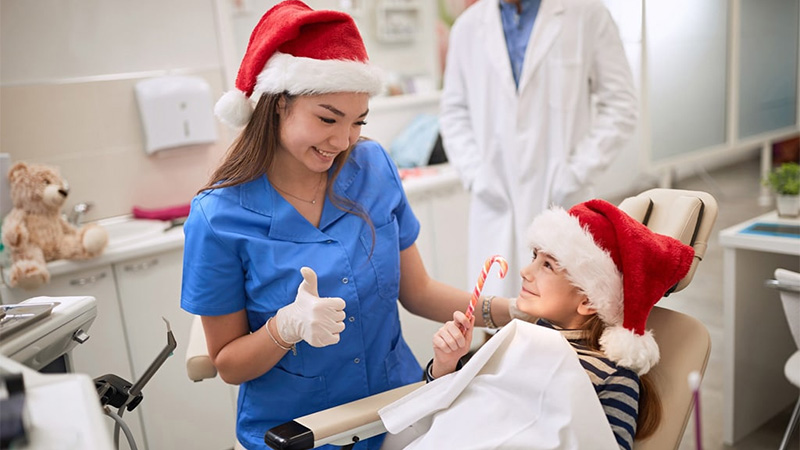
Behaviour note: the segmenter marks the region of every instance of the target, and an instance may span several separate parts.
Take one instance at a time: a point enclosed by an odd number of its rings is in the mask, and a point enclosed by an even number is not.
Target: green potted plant
[[[776,202],[779,216],[792,217],[797,217],[800,213],[800,165],[795,162],[782,163],[782,164],[770,172],[763,180],[763,184],[771,189],[776,195]]]

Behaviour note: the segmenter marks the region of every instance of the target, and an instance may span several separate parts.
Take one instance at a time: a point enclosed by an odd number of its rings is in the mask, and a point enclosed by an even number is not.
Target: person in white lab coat
[[[468,267],[470,279],[478,275],[486,257],[499,253],[508,260],[510,273],[517,273],[527,262],[529,255],[523,252],[525,228],[537,214],[553,204],[567,207],[592,197],[591,184],[594,177],[607,167],[632,135],[637,121],[637,99],[630,69],[616,25],[601,0],[482,0],[469,7],[456,21],[451,32],[443,84],[440,118],[441,135],[448,159],[458,171],[465,187],[470,193]],[[513,298],[519,291],[519,280],[505,280],[500,286],[488,284],[485,292]]]

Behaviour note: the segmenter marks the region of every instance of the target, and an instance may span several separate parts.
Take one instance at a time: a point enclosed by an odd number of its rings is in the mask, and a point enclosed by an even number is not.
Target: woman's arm
[[[287,352],[276,344],[267,333],[266,327],[262,327],[253,333],[249,333],[249,329],[245,309],[234,313],[220,316],[202,316],[202,322],[207,343],[209,354],[220,376],[228,384],[240,384],[258,377],[270,370]],[[274,320],[269,320],[267,324],[273,337],[285,348],[291,348],[290,344],[282,341],[276,330]]]
[[[443,323],[452,319],[454,311],[465,311],[469,302],[471,293],[434,280],[427,273],[417,247],[415,243],[400,253],[400,266],[401,270],[400,285],[400,301],[404,308],[414,314]],[[491,311],[493,322],[499,326],[507,324],[511,320],[508,309],[508,299],[496,297],[492,302]],[[485,326],[480,309],[481,305],[476,305],[475,326]]]

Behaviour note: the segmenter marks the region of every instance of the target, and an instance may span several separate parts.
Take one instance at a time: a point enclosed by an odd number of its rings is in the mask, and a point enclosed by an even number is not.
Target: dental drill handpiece
[[[142,376],[131,388],[129,392],[129,402],[139,396],[146,383],[151,379],[156,372],[177,347],[177,343],[172,332],[170,325],[166,318],[162,317],[167,326],[167,344],[165,347],[147,369]]]

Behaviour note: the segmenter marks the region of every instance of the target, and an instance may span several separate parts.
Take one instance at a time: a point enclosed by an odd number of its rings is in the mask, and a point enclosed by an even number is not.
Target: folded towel
[[[190,205],[188,204],[154,209],[146,209],[134,206],[132,212],[134,218],[140,219],[171,220],[188,216],[190,209]]]

